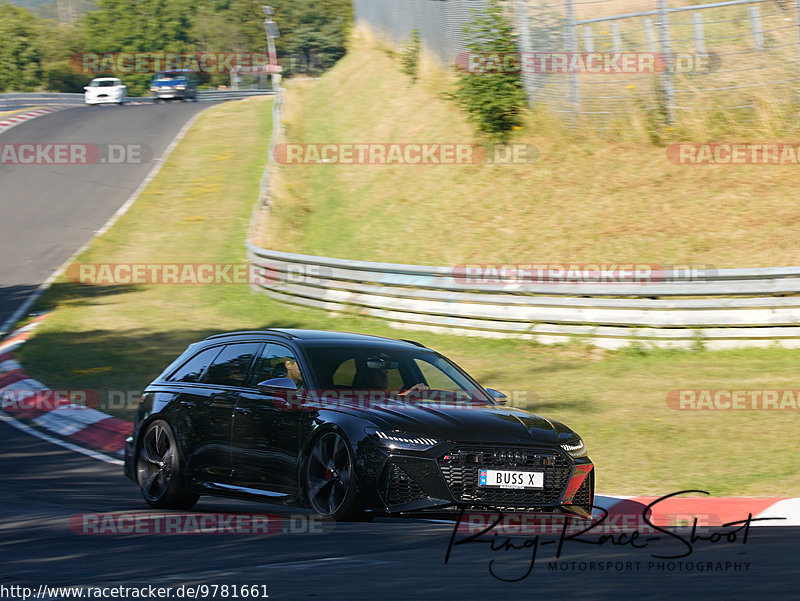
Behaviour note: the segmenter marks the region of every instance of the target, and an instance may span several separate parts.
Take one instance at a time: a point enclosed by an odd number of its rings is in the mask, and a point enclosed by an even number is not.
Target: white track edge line
[[[85,448],[75,444],[56,438],[27,425],[8,415],[4,412],[0,411],[0,421],[1,421],[19,430],[40,439],[66,449],[80,453],[94,459],[100,460],[115,465],[124,465],[123,461],[100,452]]]

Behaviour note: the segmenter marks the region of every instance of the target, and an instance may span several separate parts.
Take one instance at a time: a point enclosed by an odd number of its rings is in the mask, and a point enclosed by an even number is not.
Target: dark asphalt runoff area
[[[0,329],[26,299],[65,261],[91,238],[131,195],[153,167],[153,158],[159,158],[180,129],[194,114],[208,107],[208,103],[164,103],[156,105],[80,106],[45,115],[20,124],[0,134],[0,151],[6,151],[0,164]],[[61,164],[19,165],[7,164],[9,148],[15,154],[22,144],[37,144],[43,151],[46,145],[65,143],[91,145],[86,160],[97,160],[94,164]],[[39,157],[45,161],[53,160],[54,150]],[[73,154],[77,163],[81,155]]]
[[[450,524],[424,520],[378,518],[370,523],[308,522],[309,514],[258,503],[202,497],[192,512],[269,513],[277,516],[279,525],[274,534],[81,534],[82,514],[100,512],[151,513],[139,495],[137,487],[121,475],[121,468],[62,448],[0,422],[0,586],[72,585],[77,586],[129,586],[263,585],[270,599],[377,599],[386,600],[457,599],[461,600],[526,599],[778,599],[799,598],[798,528],[752,528],[747,543],[697,544],[693,555],[678,561],[700,563],[750,562],[747,570],[699,571],[647,569],[649,562],[659,562],[650,553],[674,554],[685,547],[667,540],[645,550],[624,546],[565,543],[557,572],[550,569],[556,545],[540,545],[536,563],[527,578],[517,582],[503,582],[490,575],[490,561],[498,574],[510,580],[525,575],[532,557],[524,536],[510,539],[523,549],[492,551],[489,544],[454,545],[449,563],[444,562],[453,530]],[[622,569],[588,570],[589,562],[612,562]],[[499,537],[496,548],[506,539]]]

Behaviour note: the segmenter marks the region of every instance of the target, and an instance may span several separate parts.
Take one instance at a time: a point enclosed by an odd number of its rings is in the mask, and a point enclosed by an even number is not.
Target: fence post
[[[655,54],[656,52],[656,45],[655,38],[654,25],[653,20],[649,18],[645,18],[644,21],[648,52]]]
[[[759,7],[756,5],[751,5],[749,8],[749,14],[754,41],[754,46],[756,50],[764,50],[764,39]]]
[[[661,52],[663,55],[665,69],[661,77],[665,108],[665,115],[667,122],[671,124],[675,122],[673,112],[675,103],[673,82],[674,60],[671,49],[669,26],[667,7],[667,0],[658,0],[657,8],[658,12],[658,20]]]
[[[695,45],[695,50],[698,55],[706,55],[706,49],[704,35],[704,25],[702,15],[700,11],[696,11],[692,13],[693,15],[693,25]]]
[[[583,27],[584,48],[585,52],[590,53],[594,53],[595,49],[593,31],[591,24]]]
[[[622,43],[619,25],[616,20],[611,22],[612,42],[612,48],[613,52],[622,52]]]
[[[531,43],[530,32],[530,22],[528,13],[527,0],[518,0],[517,5],[517,15],[518,49],[521,55],[519,61],[521,70],[520,75],[525,91],[529,107],[533,107],[536,99],[537,79],[535,73],[526,71],[524,65],[529,64],[525,57],[529,57],[533,52]]]
[[[795,3],[796,8],[795,13],[795,24],[797,32],[798,42],[798,58],[800,58],[800,1]],[[798,61],[799,66],[800,65],[800,61]]]
[[[577,52],[577,37],[574,10],[573,0],[566,0],[567,16],[567,52],[571,55]],[[576,115],[580,110],[580,104],[578,84],[577,73],[570,71],[569,77],[570,100]]]

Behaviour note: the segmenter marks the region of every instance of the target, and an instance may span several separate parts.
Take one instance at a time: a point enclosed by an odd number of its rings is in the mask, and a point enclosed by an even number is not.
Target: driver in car
[[[298,390],[304,388],[303,377],[296,359],[290,357],[283,362],[286,369],[286,377],[292,379],[297,386]]]
[[[368,368],[364,374],[367,386],[370,390],[383,391],[388,390],[388,370],[382,369]],[[400,397],[405,397],[411,393],[431,390],[426,384],[420,382],[397,393]]]

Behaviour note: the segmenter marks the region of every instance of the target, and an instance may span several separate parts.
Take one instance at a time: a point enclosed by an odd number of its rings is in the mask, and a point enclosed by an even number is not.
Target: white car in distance
[[[87,105],[108,104],[123,104],[127,98],[127,87],[117,78],[105,77],[103,78],[96,78],[91,81],[88,86],[84,86],[85,94],[85,102]]]

